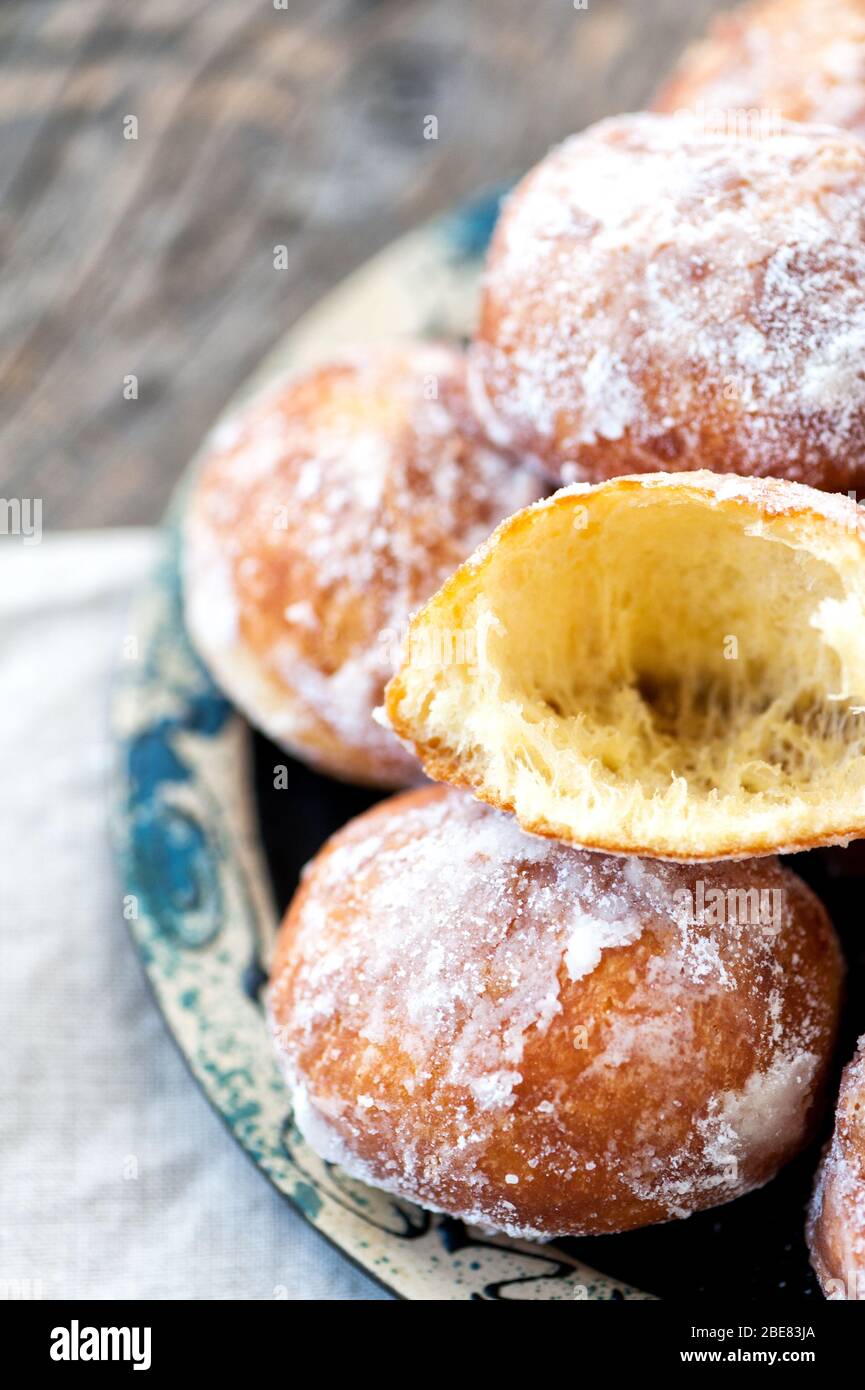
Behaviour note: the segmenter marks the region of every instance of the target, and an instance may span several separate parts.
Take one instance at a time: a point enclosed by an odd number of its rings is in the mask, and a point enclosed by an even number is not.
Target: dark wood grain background
[[[643,104],[681,47],[723,3],[711,0],[589,0],[586,10],[564,0],[46,0],[0,4],[0,241],[3,281],[0,302],[0,496],[42,497],[45,528],[150,522],[159,517],[175,479],[221,406],[274,340],[331,285],[389,240],[479,187],[523,170],[558,138],[603,115]],[[124,376],[139,378],[138,400],[123,399]],[[439,140],[423,139],[424,116],[438,118]],[[288,269],[274,270],[274,245],[288,246]],[[138,139],[124,139],[125,117],[137,117]]]

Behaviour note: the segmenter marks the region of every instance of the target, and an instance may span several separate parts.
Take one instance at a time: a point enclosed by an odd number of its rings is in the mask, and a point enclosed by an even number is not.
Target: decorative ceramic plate
[[[683,1222],[626,1235],[540,1245],[486,1237],[358,1183],[311,1153],[293,1124],[289,1099],[272,1054],[261,1001],[268,959],[278,921],[303,865],[334,830],[377,798],[313,774],[249,731],[215,687],[188,645],[181,610],[178,571],[178,518],[185,502],[182,485],[166,524],[164,553],[158,573],[140,597],[134,617],[140,660],[123,664],[114,702],[114,724],[119,751],[115,823],[129,924],[164,1017],[200,1086],[260,1169],[321,1233],[398,1297],[441,1300],[634,1299],[658,1296],[814,1297],[801,1234],[802,1211],[817,1158],[808,1154],[765,1191]],[[400,240],[344,283],[303,320],[248,384],[244,396],[285,371],[321,358],[343,344],[405,334],[461,338],[470,330],[482,258],[499,203],[491,196]],[[289,789],[273,790],[274,768],[289,762]]]

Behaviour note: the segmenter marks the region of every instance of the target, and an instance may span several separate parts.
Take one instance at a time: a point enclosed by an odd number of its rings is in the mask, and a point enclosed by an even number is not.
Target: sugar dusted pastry
[[[860,1038],[857,1054],[843,1073],[833,1136],[825,1153],[818,1175],[809,1215],[808,1236],[813,1265],[827,1298],[840,1301],[865,1300],[865,1040]]]
[[[595,481],[619,474],[698,468],[741,474],[783,476],[829,490],[862,490],[865,467],[865,145],[847,132],[781,122],[766,138],[707,131],[699,120],[644,114],[607,119],[553,150],[520,184],[507,201],[491,246],[469,376],[476,405],[492,439],[534,461],[558,482]]]
[[[855,502],[781,480],[726,477],[703,472],[640,476],[564,490],[507,521],[414,618],[403,664],[387,689],[386,711],[397,734],[413,743],[430,777],[470,788],[482,800],[513,812],[525,829],[585,847],[685,861],[757,855],[844,841],[865,835],[865,520]]]
[[[657,97],[654,109],[667,112],[688,111],[699,114],[709,123],[750,126],[768,125],[779,118],[838,125],[865,137],[865,2],[861,0],[758,0],[717,16],[707,37],[690,46]]]
[[[620,1231],[718,1205],[768,1181],[809,1137],[835,1030],[841,969],[837,943],[825,913],[808,888],[774,859],[694,868],[586,853],[522,834],[512,819],[454,790],[430,788],[389,799],[339,831],[312,863],[283,924],[273,964],[270,1003],[276,1047],[294,1096],[295,1119],[314,1150],[365,1181],[489,1229],[536,1237]]]
[[[185,545],[186,616],[191,638],[218,682],[255,725],[298,757],[339,778],[386,787],[417,779],[417,762],[371,718],[395,661],[410,614],[503,518],[540,495],[537,480],[483,441],[467,402],[463,353],[442,345],[408,343],[367,349],[290,380],[249,406],[217,434],[194,487],[187,518]]]

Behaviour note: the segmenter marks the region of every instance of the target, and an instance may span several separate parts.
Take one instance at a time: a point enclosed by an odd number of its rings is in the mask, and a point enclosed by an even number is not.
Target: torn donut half
[[[396,733],[416,750],[431,778],[468,788],[482,801],[512,811],[525,830],[583,847],[687,862],[758,855],[847,841],[865,832],[865,522],[855,501],[783,480],[692,472],[643,475],[565,489],[506,520],[413,618],[401,666],[387,688],[385,712]]]

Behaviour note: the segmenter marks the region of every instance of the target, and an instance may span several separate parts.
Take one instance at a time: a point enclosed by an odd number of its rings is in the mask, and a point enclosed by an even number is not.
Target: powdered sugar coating
[[[845,132],[781,122],[766,138],[707,132],[698,120],[645,114],[606,120],[554,150],[518,187],[505,208],[491,248],[477,337],[471,352],[470,378],[475,404],[493,440],[526,452],[562,481],[595,480],[622,473],[705,467],[721,472],[782,476],[830,489],[856,489],[865,469],[865,147]]]
[[[393,668],[410,614],[504,517],[539,496],[538,481],[483,440],[467,403],[464,354],[444,345],[409,342],[350,355],[279,386],[217,431],[191,501],[185,555],[187,618],[195,644],[221,684],[257,725],[295,752],[340,777],[397,786],[418,777],[416,761],[371,717]]]
[[[774,861],[693,868],[584,853],[523,834],[510,818],[451,790],[435,788],[393,799],[345,827],[313,863],[283,929],[272,976],[271,1009],[277,1042],[289,1083],[303,1098],[298,1121],[312,1146],[366,1180],[488,1228],[535,1236],[623,1229],[722,1202],[766,1180],[802,1141],[834,1024],[839,963],[831,928],[807,889]],[[698,881],[728,892],[758,887],[779,894],[776,923],[697,921],[691,908]]]
[[[716,17],[707,37],[687,49],[671,78],[666,82],[654,105],[655,110],[675,113],[684,110],[702,113],[706,121],[734,123],[759,120],[764,123],[780,118],[832,124],[865,136],[865,2],[859,0],[759,0]]]
[[[865,1040],[859,1039],[857,1054],[844,1071],[837,1109],[835,1129],[819,1170],[809,1214],[808,1235],[814,1266],[826,1296],[831,1299],[852,1301],[865,1299]]]

